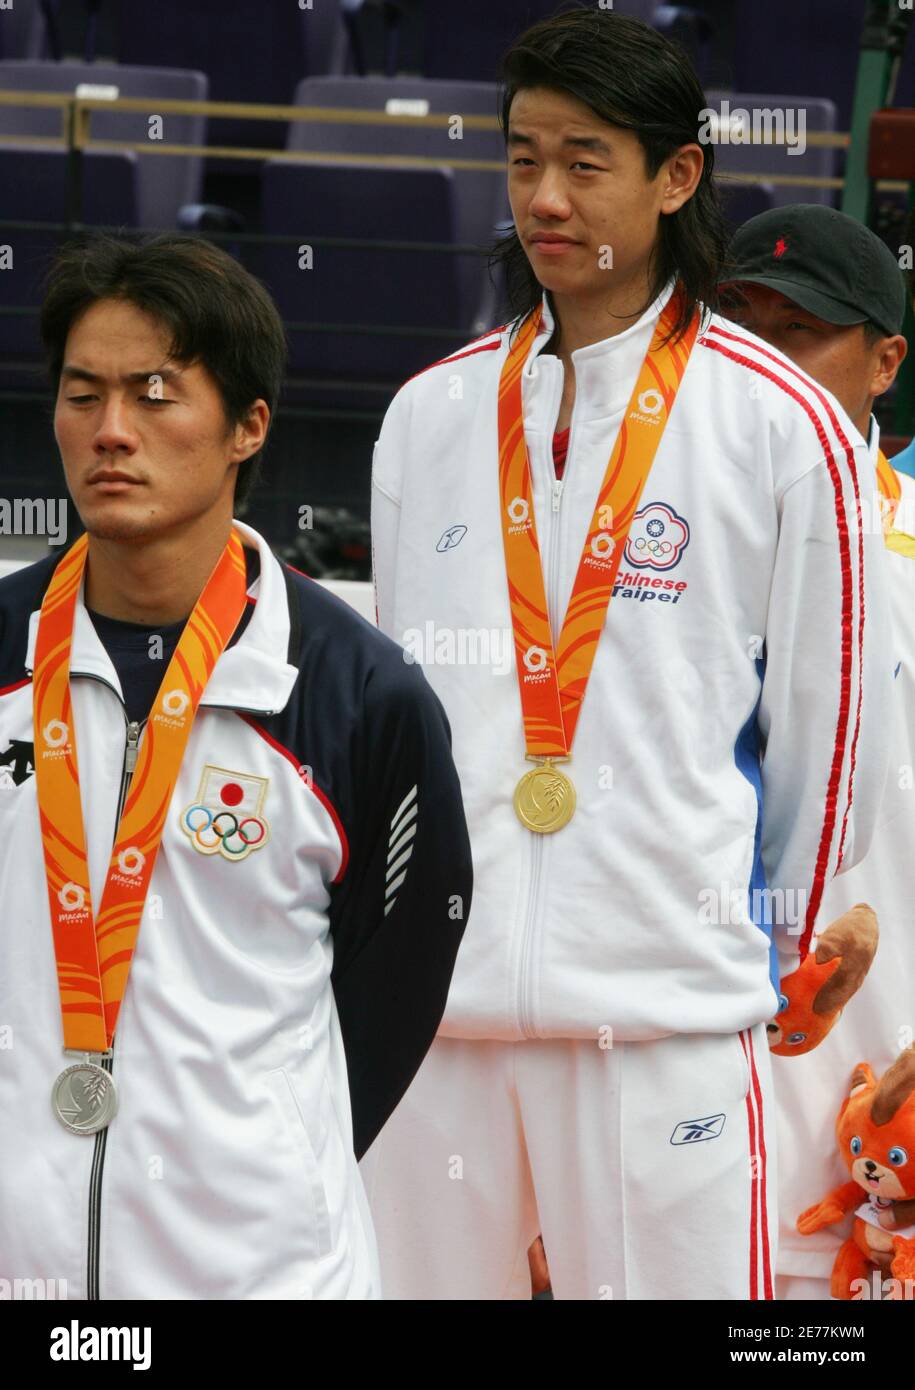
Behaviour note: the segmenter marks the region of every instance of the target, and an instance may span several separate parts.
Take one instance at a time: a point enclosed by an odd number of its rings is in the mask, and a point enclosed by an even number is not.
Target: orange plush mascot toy
[[[858,904],[836,919],[818,938],[816,950],[806,956],[800,967],[780,983],[780,1011],[767,1028],[769,1048],[772,1053],[782,1056],[804,1054],[819,1045],[840,1017],[842,1009],[864,981],[876,952],[878,937],[877,919],[871,908],[865,904]]]
[[[878,1082],[869,1064],[860,1062],[852,1076],[850,1093],[843,1103],[835,1126],[840,1151],[853,1180],[837,1188],[799,1216],[796,1229],[805,1236],[838,1221],[853,1208],[857,1209],[852,1236],[840,1247],[832,1272],[831,1292],[834,1299],[848,1300],[861,1295],[877,1266],[871,1252],[893,1252],[890,1270],[895,1282],[888,1299],[912,1298],[915,1293],[915,1225],[890,1232],[879,1223],[879,1213],[897,1201],[915,1198],[915,1045],[903,1051]]]

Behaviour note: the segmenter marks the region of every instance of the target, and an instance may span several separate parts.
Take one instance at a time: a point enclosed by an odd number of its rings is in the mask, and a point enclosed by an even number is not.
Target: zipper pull
[[[563,481],[559,479],[554,479],[552,485],[552,510],[554,513],[559,511],[560,503],[563,487]]]
[[[140,727],[139,723],[134,721],[128,724],[125,769],[129,774],[134,772],[138,756],[138,747]]]

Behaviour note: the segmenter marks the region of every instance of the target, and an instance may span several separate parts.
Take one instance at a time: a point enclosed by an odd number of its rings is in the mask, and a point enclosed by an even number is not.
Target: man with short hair
[[[828,887],[819,916],[825,924],[863,900],[874,907],[881,926],[881,941],[866,983],[827,1038],[808,1055],[775,1058],[774,1069],[779,1130],[780,1228],[777,1295],[786,1299],[828,1299],[832,1266],[840,1244],[849,1234],[850,1218],[804,1237],[796,1229],[798,1215],[848,1179],[848,1168],[835,1146],[834,1124],[857,1063],[867,1060],[880,1076],[911,1040],[912,1004],[915,994],[915,945],[911,933],[912,904],[915,899],[911,768],[915,767],[915,479],[892,468],[880,448],[873,402],[891,387],[908,348],[901,331],[905,302],[903,282],[895,258],[878,236],[852,218],[825,206],[798,205],[769,211],[745,223],[733,238],[724,287],[730,316],[791,359],[838,400],[868,444],[870,471],[862,480],[862,500],[873,529],[885,529],[884,563],[891,595],[892,634],[884,659],[895,675],[890,741],[890,769],[873,843],[865,858]],[[861,1193],[860,1209],[870,1223],[889,1232],[915,1225],[915,1202],[896,1202],[880,1214]],[[875,1251],[874,1259],[887,1275],[891,1256]],[[861,1297],[876,1296],[868,1268]]]
[[[429,656],[429,676],[448,710],[474,845],[476,899],[439,1034],[409,1092],[365,1162],[388,1296],[419,1298],[529,1298],[528,1249],[540,1231],[557,1298],[771,1299],[777,1219],[767,1024],[778,1008],[778,983],[808,951],[825,882],[867,849],[886,767],[881,735],[890,688],[877,538],[859,532],[856,496],[866,450],[839,406],[826,412],[812,382],[712,312],[726,235],[712,180],[714,148],[696,143],[704,94],[682,51],[647,26],[603,10],[575,10],[539,24],[520,37],[507,55],[502,113],[514,229],[501,248],[513,320],[422,373],[399,392],[385,418],[373,464],[373,541],[380,627],[416,650],[416,632],[513,632],[515,672]]]
[[[53,424],[69,491],[86,531],[67,549],[0,581],[0,750],[26,750],[0,789],[0,1020],[8,1036],[0,1054],[0,1275],[63,1280],[71,1298],[378,1298],[377,1254],[357,1164],[407,1087],[438,1025],[472,892],[469,846],[444,713],[420,673],[404,664],[401,651],[333,595],[277,560],[262,536],[232,515],[249,491],[277,401],[286,352],[281,321],[266,290],[223,251],[195,238],[167,234],[142,242],[99,234],[62,250],[51,270],[40,322],[57,397]]]

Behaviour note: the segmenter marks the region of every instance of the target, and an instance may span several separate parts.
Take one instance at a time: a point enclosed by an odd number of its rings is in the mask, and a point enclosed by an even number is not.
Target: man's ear
[[[270,411],[266,402],[259,397],[250,407],[246,418],[234,426],[233,447],[228,461],[242,463],[262,447],[265,441],[270,421]]]
[[[662,168],[664,177],[661,210],[662,214],[668,215],[676,211],[692,197],[701,179],[704,163],[704,152],[699,144],[686,144],[669,157]]]
[[[881,395],[887,391],[893,383],[907,352],[907,340],[903,335],[898,334],[879,341],[876,346],[877,354],[868,394],[874,397]]]

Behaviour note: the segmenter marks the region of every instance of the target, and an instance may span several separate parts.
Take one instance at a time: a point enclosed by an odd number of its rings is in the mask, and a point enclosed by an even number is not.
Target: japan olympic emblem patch
[[[182,811],[180,818],[181,829],[189,838],[194,849],[205,855],[220,854],[230,862],[243,860],[254,850],[262,848],[270,838],[270,826],[262,814],[269,779],[236,772],[208,764],[204,768],[196,800]]]

